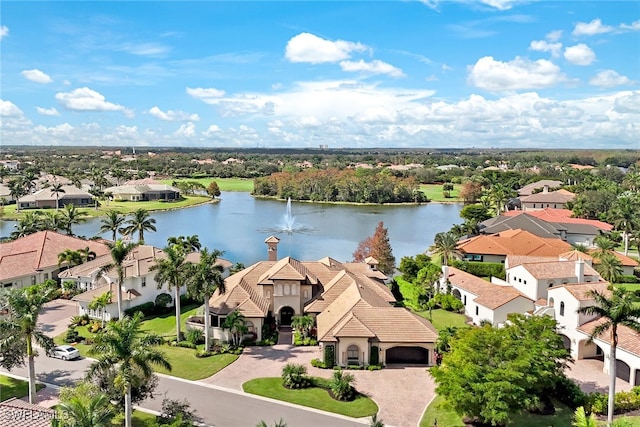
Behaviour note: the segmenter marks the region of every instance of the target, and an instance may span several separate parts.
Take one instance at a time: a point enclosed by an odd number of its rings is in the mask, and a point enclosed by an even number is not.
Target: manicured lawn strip
[[[630,291],[633,291],[640,290],[640,284],[638,283],[626,283],[622,284],[616,284],[615,286],[622,288],[624,288]]]
[[[239,178],[215,178],[209,177],[207,178],[185,178],[162,180],[160,182],[171,185],[172,182],[177,181],[193,181],[198,182],[207,187],[213,180],[217,183],[221,191],[253,192],[254,186],[253,179]]]
[[[148,413],[136,410],[134,410],[132,416],[132,423],[133,427],[154,427],[158,426],[157,420],[155,415]]]
[[[175,307],[170,312],[150,318],[144,321],[142,326],[142,330],[155,333],[169,339],[176,336],[175,317]],[[199,304],[190,304],[181,306],[181,332],[184,333],[186,329],[185,324],[188,317],[192,315],[196,315]]]
[[[15,379],[11,377],[0,375],[0,401],[4,401],[13,397],[20,398],[28,395],[28,383],[27,381]],[[44,385],[36,383],[36,390],[44,389]]]
[[[356,418],[373,416],[378,411],[378,407],[370,398],[361,395],[353,401],[349,402],[344,402],[338,401],[332,398],[325,389],[315,387],[298,390],[291,390],[284,388],[280,377],[274,377],[270,378],[259,378],[251,380],[243,384],[243,389],[245,392],[322,410]]]
[[[463,200],[459,196],[459,192],[462,187],[462,184],[454,184],[454,190],[450,191],[451,197],[449,198],[445,198],[442,190],[443,186],[442,184],[420,184],[419,190],[423,192],[428,199],[435,202],[460,202]]]
[[[431,322],[435,328],[439,331],[447,327],[455,327],[459,328],[470,327],[466,322],[466,317],[462,314],[448,311],[440,309],[433,309],[432,312],[432,318]],[[415,313],[429,320],[429,314],[428,310],[424,311],[420,311]]]
[[[566,427],[572,425],[573,411],[568,407],[561,405],[556,405],[556,414],[547,416],[537,415],[527,413],[519,414],[513,417],[512,422],[507,424],[507,427]],[[461,417],[452,410],[446,406],[446,400],[440,396],[436,396],[427,409],[420,423],[420,427],[432,427],[436,419],[438,426],[457,427],[465,427]]]
[[[159,348],[165,355],[167,359],[172,365],[172,371],[167,371],[159,367],[153,367],[156,372],[174,376],[190,380],[197,380],[209,377],[213,375],[238,359],[239,355],[229,354],[221,354],[212,356],[205,358],[196,358],[194,349],[192,349],[166,345]]]
[[[77,210],[88,213],[85,218],[102,217],[108,210],[115,210],[123,214],[127,214],[133,212],[138,209],[145,209],[150,212],[184,208],[210,202],[211,198],[207,196],[185,196],[183,200],[172,202],[153,201],[147,202],[122,202],[116,201],[104,202],[97,210],[93,207],[81,208]],[[43,211],[45,212],[51,209],[23,209],[19,212],[16,212],[16,205],[8,205],[3,207],[3,212],[2,219],[7,220],[19,220],[25,212]]]

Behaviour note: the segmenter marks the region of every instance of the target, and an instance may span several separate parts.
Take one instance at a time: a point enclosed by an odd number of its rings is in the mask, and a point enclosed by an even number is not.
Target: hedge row
[[[505,280],[506,276],[505,268],[502,263],[480,262],[456,260],[452,262],[452,266],[473,275],[480,277],[496,277]]]

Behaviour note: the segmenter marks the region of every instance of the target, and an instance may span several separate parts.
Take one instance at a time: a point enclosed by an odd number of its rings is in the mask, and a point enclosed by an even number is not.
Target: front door
[[[290,326],[291,325],[292,317],[293,317],[295,313],[293,309],[293,308],[286,306],[281,309],[280,314],[280,325],[286,326]]]

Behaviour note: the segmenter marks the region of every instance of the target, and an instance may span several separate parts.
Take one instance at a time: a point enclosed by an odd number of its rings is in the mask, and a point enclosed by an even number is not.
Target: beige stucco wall
[[[354,345],[358,346],[359,350],[359,364],[368,365],[369,361],[369,356],[370,346],[368,338],[341,338],[336,345],[336,354],[337,364],[341,366],[347,366],[347,350],[349,346]]]

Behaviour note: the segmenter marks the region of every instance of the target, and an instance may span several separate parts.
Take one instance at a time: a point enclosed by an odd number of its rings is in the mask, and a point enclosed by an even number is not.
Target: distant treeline
[[[254,194],[261,196],[272,196],[284,199],[336,202],[371,203],[387,203],[428,202],[427,198],[419,190],[419,182],[413,177],[405,178],[393,176],[388,170],[350,169],[343,170],[335,169],[311,169],[297,172],[280,172],[267,177],[256,178],[254,182]]]

